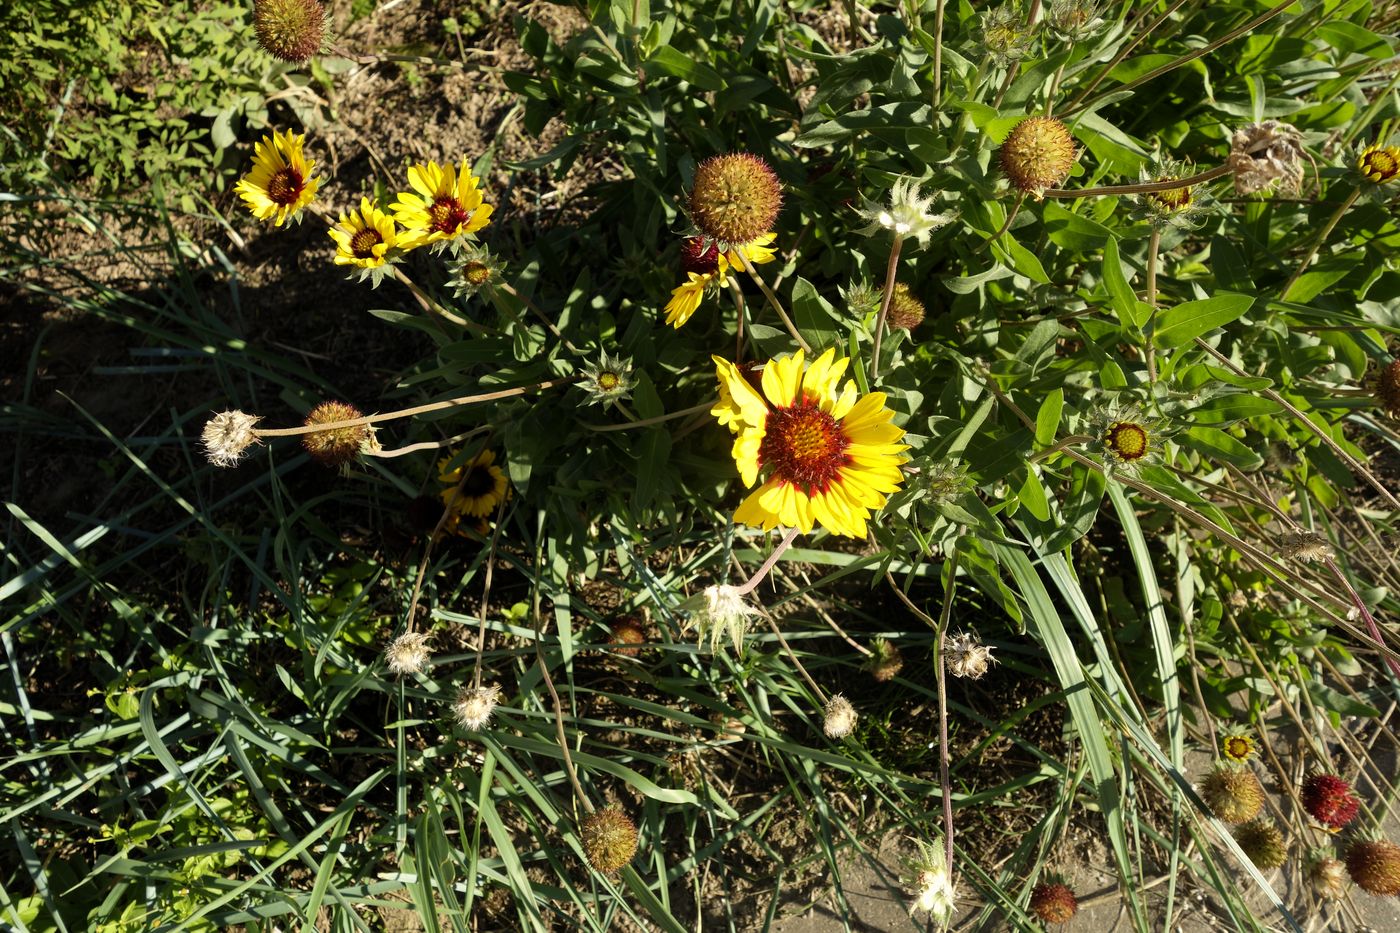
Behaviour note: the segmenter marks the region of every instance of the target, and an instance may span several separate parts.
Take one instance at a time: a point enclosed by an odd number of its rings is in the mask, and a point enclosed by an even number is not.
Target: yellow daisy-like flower
[[[446,485],[440,495],[444,504],[450,507],[456,518],[485,519],[508,494],[508,482],[501,468],[495,465],[495,453],[487,448],[458,468],[450,469],[451,457],[439,462],[439,481]],[[467,476],[463,481],[464,470]]]
[[[434,162],[412,165],[408,171],[408,180],[414,192],[400,192],[397,201],[390,205],[397,221],[405,230],[399,245],[406,249],[452,239],[475,232],[488,224],[494,207],[485,203],[478,187],[479,179],[471,174],[469,163],[463,159],[460,175],[451,163],[441,166]]]
[[[314,163],[307,160],[303,153],[305,135],[287,131],[264,137],[256,146],[252,169],[235,185],[235,191],[240,195],[256,218],[260,220],[273,220],[275,226],[281,226],[289,219],[295,218],[305,206],[313,201],[321,180],[313,175]]]
[[[727,287],[729,269],[744,267],[740,252],[756,265],[774,261],[776,250],[771,245],[777,234],[770,232],[737,247],[721,252],[717,244],[702,237],[689,237],[682,246],[681,263],[688,280],[673,290],[671,299],[666,306],[666,323],[678,329],[685,324],[699,307],[710,284],[717,282],[720,287]]]
[[[385,264],[387,251],[396,245],[397,238],[395,225],[391,217],[380,209],[367,198],[362,198],[360,210],[341,215],[338,224],[327,231],[337,244],[337,251],[333,261],[339,265],[351,265],[365,269],[375,268]]]
[[[737,432],[732,453],[745,484],[752,488],[763,473],[764,483],[746,498],[734,515],[734,521],[768,530],[779,524],[810,532],[816,523],[835,534],[864,538],[869,518],[903,482],[903,429],[892,423],[893,412],[885,406],[886,395],[876,392],[861,397],[852,379],[839,383],[849,364],[830,349],[808,365],[802,352],[766,364],[757,390],[737,365],[714,356],[722,397],[710,413]]]
[[[1243,764],[1250,760],[1257,752],[1257,746],[1255,740],[1246,728],[1238,725],[1225,730],[1221,738],[1221,753],[1225,759],[1234,764]]]

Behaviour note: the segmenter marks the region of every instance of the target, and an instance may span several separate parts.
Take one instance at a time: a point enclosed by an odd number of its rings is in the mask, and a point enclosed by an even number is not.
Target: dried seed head
[[[874,679],[879,682],[888,682],[898,675],[903,667],[903,659],[897,646],[893,643],[884,638],[876,638],[871,647],[871,655],[865,666],[871,673]]]
[[[427,645],[429,638],[427,634],[409,631],[402,634],[393,640],[385,650],[385,659],[390,671],[400,675],[416,673],[422,669],[432,654]]]
[[[912,331],[924,320],[926,312],[923,302],[912,294],[908,286],[903,283],[897,283],[893,289],[887,322],[891,328]]]
[[[1381,896],[1400,896],[1400,845],[1386,840],[1360,840],[1353,843],[1346,853],[1345,864],[1353,882],[1370,894]]]
[[[1306,563],[1326,561],[1334,556],[1333,548],[1325,537],[1315,532],[1304,531],[1281,535],[1279,545],[1285,559],[1298,561]]]
[[[1218,763],[1202,782],[1199,789],[1202,797],[1214,815],[1225,822],[1242,823],[1254,818],[1260,813],[1265,801],[1265,792],[1257,777],[1252,771]]]
[[[905,879],[914,897],[910,910],[911,914],[926,913],[935,921],[945,926],[950,922],[955,911],[958,896],[955,883],[947,867],[943,845],[915,840],[919,853],[918,858],[909,860],[906,865],[910,872]]]
[[[870,223],[859,232],[869,236],[883,230],[892,231],[898,238],[912,240],[920,248],[926,246],[935,231],[953,220],[956,216],[953,212],[935,213],[930,210],[936,199],[936,195],[924,195],[915,179],[905,177],[896,180],[888,193],[887,203],[881,204],[867,201],[860,213]]]
[[[1379,403],[1389,416],[1393,418],[1400,418],[1400,359],[1397,359],[1381,370],[1377,383],[1376,397]]]
[[[281,60],[293,63],[303,63],[321,50],[325,36],[328,13],[317,0],[254,0],[254,25],[259,45],[270,54]]]
[[[640,654],[641,646],[648,642],[646,630],[640,619],[635,616],[630,615],[617,618],[609,625],[609,639],[618,653],[630,657],[636,657]]]
[[[1382,184],[1392,181],[1400,174],[1400,147],[1372,145],[1364,149],[1357,161],[1358,169],[1365,178],[1373,183]]]
[[[1351,791],[1349,783],[1334,775],[1319,774],[1309,776],[1302,785],[1300,797],[1306,811],[1329,831],[1337,832],[1351,822],[1358,813],[1360,801]]]
[[[1308,879],[1314,893],[1321,898],[1329,900],[1339,900],[1345,895],[1346,885],[1346,869],[1343,862],[1331,856],[1326,856],[1314,860],[1308,867]]]
[[[828,737],[837,739],[846,737],[853,732],[858,719],[858,715],[849,701],[840,693],[831,695],[825,706],[824,713],[823,730]]]
[[[1234,835],[1237,843],[1258,869],[1266,871],[1282,866],[1287,857],[1287,843],[1282,833],[1270,820],[1256,819],[1235,828]]]
[[[580,838],[585,855],[589,863],[595,870],[605,873],[614,873],[630,863],[637,850],[637,829],[631,820],[617,806],[608,806],[585,816],[580,824]]]
[[[692,617],[697,625],[699,642],[703,644],[708,641],[711,652],[716,651],[727,635],[737,653],[741,651],[753,617],[758,614],[758,609],[749,603],[737,587],[726,585],[712,585],[704,590],[701,596],[699,608],[694,611]]]
[[[338,467],[350,463],[372,440],[372,431],[368,425],[361,424],[311,432],[301,435],[303,448],[316,460],[329,467]],[[355,408],[343,402],[327,401],[313,408],[305,420],[305,425],[309,427],[359,419],[364,416]]]
[[[232,410],[213,415],[202,430],[201,438],[208,462],[221,467],[230,467],[237,464],[248,447],[260,442],[254,428],[261,418],[239,411]]]
[[[749,153],[732,153],[707,159],[696,167],[689,203],[692,219],[704,234],[724,246],[745,244],[770,231],[781,207],[782,195],[780,182],[771,167],[761,158]]]
[[[1260,123],[1249,124],[1234,133],[1231,139],[1231,149],[1227,162],[1232,172],[1237,194],[1246,195],[1278,187],[1291,191],[1297,191],[1303,180],[1302,162],[1304,157],[1301,134],[1293,126],[1273,120],[1267,120]]]
[[[453,711],[459,723],[464,727],[473,731],[482,729],[490,720],[497,705],[501,687],[494,685],[483,687],[464,686],[458,693],[453,704]]]
[[[1068,178],[1075,159],[1075,146],[1069,128],[1060,120],[1049,117],[1031,117],[1020,122],[1013,128],[1000,148],[1001,167],[1015,188],[1039,200],[1044,189],[1058,186]]]
[[[973,635],[963,633],[949,637],[945,645],[944,652],[948,672],[955,676],[978,679],[985,674],[990,663],[998,663],[992,655],[992,649],[979,643]]]
[[[1030,900],[1030,909],[1042,922],[1050,924],[1065,924],[1074,917],[1078,909],[1077,898],[1069,887],[1061,883],[1041,883],[1033,889]]]

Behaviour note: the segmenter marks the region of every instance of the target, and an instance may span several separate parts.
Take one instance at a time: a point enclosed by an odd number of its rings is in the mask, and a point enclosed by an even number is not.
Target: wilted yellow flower
[[[748,242],[723,250],[714,242],[702,237],[689,237],[682,246],[682,269],[688,280],[675,288],[665,309],[667,323],[678,329],[687,322],[700,305],[708,288],[714,283],[722,288],[728,286],[728,273],[731,268],[743,268],[742,254],[754,266],[774,261],[776,249],[770,246],[776,235],[770,231]]]

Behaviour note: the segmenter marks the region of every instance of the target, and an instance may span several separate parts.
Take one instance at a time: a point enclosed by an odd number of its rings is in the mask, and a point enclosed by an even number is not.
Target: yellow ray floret
[[[341,216],[337,225],[328,231],[338,247],[333,261],[339,265],[351,265],[365,269],[375,268],[385,264],[387,251],[396,245],[397,236],[394,221],[367,198],[362,198],[360,209]]]
[[[710,412],[736,435],[731,453],[746,487],[761,482],[735,512],[734,521],[768,530],[780,524],[809,533],[817,524],[836,534],[864,538],[871,513],[881,508],[903,481],[903,429],[894,425],[883,392],[861,396],[852,380],[842,382],[849,360],[836,358],[830,349],[808,365],[802,352],[768,362],[756,388],[737,365],[715,356],[721,398]]]
[[[686,323],[702,303],[706,291],[712,283],[716,283],[722,288],[728,286],[728,274],[731,268],[743,268],[740,252],[756,265],[771,262],[775,259],[776,249],[770,245],[776,237],[776,233],[768,232],[749,242],[718,253],[709,267],[696,270],[686,269],[687,280],[675,288],[665,308],[666,323],[678,329]]]
[[[471,174],[469,163],[463,159],[460,175],[452,164],[440,165],[434,162],[412,165],[407,172],[412,192],[400,192],[398,200],[390,205],[396,221],[406,229],[400,238],[400,247],[410,249],[471,234],[487,225],[494,208],[485,202],[478,186],[480,180]]]
[[[508,481],[501,468],[495,465],[495,453],[486,448],[457,469],[448,469],[451,457],[439,462],[439,481],[447,486],[440,493],[443,503],[457,515],[475,518],[485,518],[509,495]]]
[[[258,220],[272,220],[275,226],[281,226],[289,219],[295,218],[305,206],[313,201],[321,180],[313,175],[314,163],[305,158],[303,152],[305,136],[288,130],[267,135],[256,145],[252,169],[236,184],[235,190]]]

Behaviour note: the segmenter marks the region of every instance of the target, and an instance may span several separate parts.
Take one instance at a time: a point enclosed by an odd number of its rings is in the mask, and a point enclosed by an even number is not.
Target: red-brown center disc
[[[841,468],[849,464],[851,459],[847,452],[850,442],[835,419],[812,401],[804,398],[789,407],[771,410],[766,418],[765,435],[760,445],[759,458],[761,464],[773,467],[773,478],[798,487],[813,495],[825,492],[839,476]]]
[[[376,228],[365,228],[355,232],[350,241],[350,251],[355,258],[365,259],[374,257],[373,248],[383,242],[383,237]]]
[[[428,210],[431,231],[451,234],[455,232],[470,219],[471,212],[464,210],[455,198],[438,198]]]
[[[707,248],[704,237],[690,237],[683,242],[681,250],[681,264],[683,272],[701,274],[712,274],[718,270],[719,251],[717,245],[712,241]]]
[[[267,185],[267,196],[272,202],[281,206],[290,206],[296,203],[305,186],[305,182],[299,173],[290,167],[284,167],[275,173]]]

